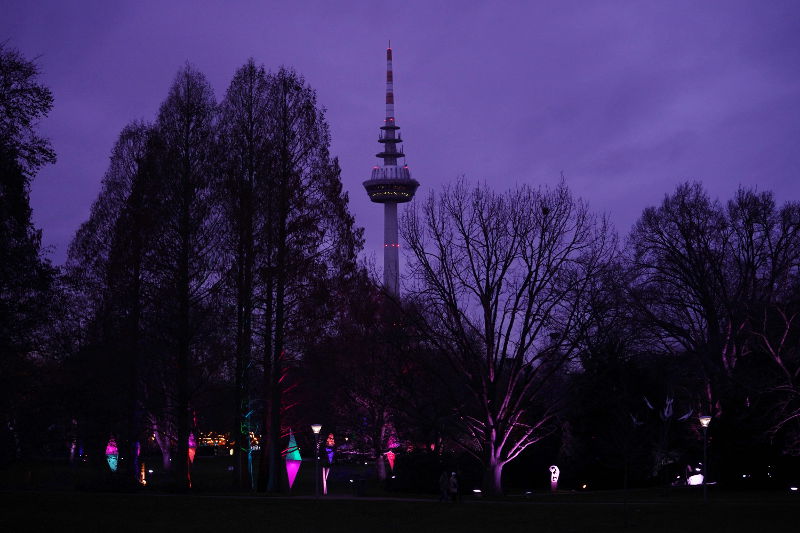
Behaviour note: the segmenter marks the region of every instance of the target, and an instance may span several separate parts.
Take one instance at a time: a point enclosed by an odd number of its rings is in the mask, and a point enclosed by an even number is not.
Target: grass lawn
[[[726,496],[716,493],[711,502],[705,505],[694,497],[669,496],[653,491],[635,494],[628,506],[628,526],[625,521],[625,507],[617,494],[543,495],[526,500],[489,501],[466,501],[459,504],[444,504],[422,501],[353,499],[325,500],[249,496],[179,495],[143,493],[28,492],[1,492],[0,531],[179,532],[245,531],[250,532],[378,532],[382,533],[430,531],[487,532],[605,532],[628,531],[657,532],[800,532],[800,499],[786,494],[736,493]]]

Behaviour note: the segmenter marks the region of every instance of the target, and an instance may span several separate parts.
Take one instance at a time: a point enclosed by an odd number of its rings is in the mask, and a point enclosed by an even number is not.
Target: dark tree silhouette
[[[31,181],[42,165],[55,162],[55,155],[48,140],[38,135],[36,127],[39,119],[45,117],[51,109],[53,100],[50,90],[38,81],[39,69],[35,62],[27,60],[17,51],[0,45],[0,414],[3,418],[0,433],[0,460],[28,454],[33,435],[21,428],[32,423],[35,418],[26,414],[33,389],[33,377],[40,373],[31,355],[42,354],[41,328],[48,322],[48,305],[54,272],[41,247],[41,232],[32,225],[29,195]]]
[[[216,268],[219,252],[218,248],[221,225],[219,210],[212,201],[213,147],[213,124],[216,105],[212,89],[202,74],[188,65],[179,72],[167,98],[160,109],[156,127],[161,145],[158,170],[162,191],[158,217],[161,231],[155,245],[161,261],[162,286],[169,287],[172,297],[161,302],[168,309],[175,359],[175,413],[177,442],[175,468],[175,478],[179,486],[189,486],[188,438],[190,429],[190,364],[193,351],[197,349],[198,335],[203,329],[209,316],[207,309],[212,291],[220,279]]]
[[[432,193],[424,203],[404,216],[403,236],[411,251],[410,271],[414,281],[409,294],[426,313],[427,320],[419,325],[431,344],[446,357],[461,379],[456,386],[466,391],[465,403],[458,408],[463,447],[484,465],[484,488],[493,495],[502,492],[502,467],[553,430],[553,420],[562,402],[556,383],[565,363],[573,356],[586,329],[583,303],[593,278],[604,269],[614,253],[614,240],[604,224],[597,225],[584,204],[573,198],[563,183],[553,190],[534,190],[526,186],[498,195],[484,186],[469,188],[462,181],[437,196]]]

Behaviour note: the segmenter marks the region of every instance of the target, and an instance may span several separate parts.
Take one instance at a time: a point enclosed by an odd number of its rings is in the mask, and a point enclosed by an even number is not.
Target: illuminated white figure
[[[687,481],[688,485],[693,486],[701,485],[703,484],[704,476],[701,474],[696,474],[688,476]]]
[[[558,481],[560,473],[560,469],[555,465],[548,467],[551,474],[550,479],[551,487],[551,491],[556,491],[557,489]]]

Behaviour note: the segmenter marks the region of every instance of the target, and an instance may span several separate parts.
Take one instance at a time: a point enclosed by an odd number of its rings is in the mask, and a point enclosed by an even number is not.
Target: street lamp
[[[707,415],[700,415],[698,418],[703,430],[704,443],[703,450],[703,498],[705,502],[708,499],[707,494],[707,429],[710,424],[712,417]]]
[[[322,426],[321,424],[312,424],[311,427],[315,437],[315,497],[319,499],[319,460],[320,438],[320,433]]]

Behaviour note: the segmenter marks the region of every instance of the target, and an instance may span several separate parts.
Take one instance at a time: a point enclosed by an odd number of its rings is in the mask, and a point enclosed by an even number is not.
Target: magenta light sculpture
[[[395,460],[396,455],[393,451],[389,451],[385,453],[387,459],[390,467],[390,470],[393,471]]]
[[[119,456],[118,449],[115,440],[112,436],[108,442],[105,451],[107,462],[112,472],[116,472],[118,467],[118,460]]]
[[[297,443],[292,431],[290,430],[289,444],[286,451],[285,460],[286,467],[289,484],[289,488],[291,489],[301,465],[302,459]]]

